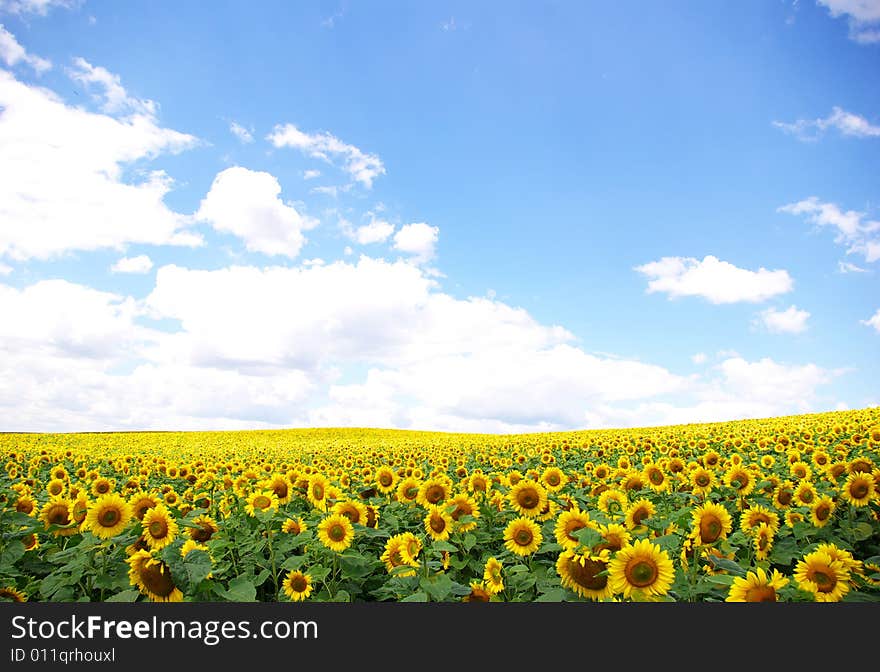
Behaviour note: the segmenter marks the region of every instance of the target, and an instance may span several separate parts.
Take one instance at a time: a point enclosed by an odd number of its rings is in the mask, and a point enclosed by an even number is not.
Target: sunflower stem
[[[266,527],[269,553],[275,593],[273,594],[277,600],[279,590],[277,567],[273,545],[272,543],[273,533],[270,522],[267,520]]]

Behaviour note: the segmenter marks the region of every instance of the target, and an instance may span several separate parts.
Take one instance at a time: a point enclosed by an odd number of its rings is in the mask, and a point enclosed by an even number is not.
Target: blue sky
[[[0,0],[0,310],[0,430],[179,429],[334,425],[500,432],[664,424],[877,406],[880,244],[877,164],[880,153],[880,0],[629,3],[398,3],[316,2],[203,3]]]

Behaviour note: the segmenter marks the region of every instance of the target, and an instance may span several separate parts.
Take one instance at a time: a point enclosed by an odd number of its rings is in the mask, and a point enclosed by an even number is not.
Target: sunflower
[[[796,504],[806,507],[811,506],[815,501],[818,495],[817,490],[811,481],[802,481],[795,490],[794,497]]]
[[[730,515],[722,505],[711,502],[706,502],[695,510],[692,515],[693,526],[692,531],[696,545],[712,544],[727,537],[732,529],[732,520]]]
[[[812,476],[812,469],[807,463],[798,460],[789,465],[789,472],[792,477],[798,480],[809,480]]]
[[[218,525],[214,519],[207,515],[199,515],[191,520],[192,527],[188,527],[188,534],[191,540],[201,543],[204,543],[210,540],[219,529]]]
[[[763,568],[758,568],[754,571],[749,571],[745,577],[735,577],[725,602],[777,602],[777,591],[787,585],[789,581],[775,568],[770,575]]]
[[[272,490],[256,490],[248,497],[245,509],[250,516],[255,516],[257,511],[274,511],[278,509],[278,498]]]
[[[315,473],[309,477],[307,489],[307,498],[314,508],[323,511],[327,510],[327,493],[330,484],[327,478],[320,474]]]
[[[54,497],[61,496],[64,492],[66,488],[65,482],[62,479],[52,478],[47,485],[46,490],[50,497]]]
[[[91,487],[92,494],[96,497],[110,493],[113,489],[115,484],[115,480],[104,477],[99,477],[94,480]]]
[[[598,551],[605,549],[612,551],[618,551],[628,544],[631,537],[630,533],[624,526],[617,524],[610,524],[606,525],[600,525],[598,530],[603,537],[603,541],[598,544],[593,550]]]
[[[349,519],[353,525],[357,524],[365,526],[368,514],[367,509],[365,505],[355,500],[344,501],[338,502],[331,507],[330,513],[343,515]]]
[[[462,597],[462,602],[490,602],[492,597],[492,593],[490,593],[482,582],[472,581],[470,585],[471,592],[468,594]]]
[[[568,479],[563,471],[555,466],[546,468],[541,476],[541,484],[550,492],[557,492],[565,487]]]
[[[502,574],[502,563],[494,557],[490,557],[485,564],[483,578],[483,584],[486,591],[493,595],[497,594],[503,590],[504,586]]]
[[[508,493],[508,500],[513,510],[522,516],[526,516],[531,518],[536,517],[542,512],[548,501],[546,489],[539,483],[531,479],[524,478],[515,484]]]
[[[293,601],[302,601],[309,597],[313,589],[311,576],[300,571],[292,570],[288,572],[283,584],[283,589],[285,594]]]
[[[430,508],[423,521],[426,532],[430,535],[432,539],[439,541],[444,541],[449,538],[453,521],[451,515],[443,509],[435,506]]]
[[[839,548],[835,545],[830,543],[823,543],[818,545],[815,550],[827,553],[832,560],[842,562],[847,571],[854,572],[862,570],[862,562],[854,559],[853,554],[844,549]]]
[[[623,491],[613,488],[604,491],[600,494],[597,503],[598,508],[603,512],[611,516],[615,516],[625,511],[629,504],[627,496]]]
[[[401,480],[396,489],[396,496],[398,501],[401,502],[413,504],[417,502],[418,497],[421,485],[419,479],[410,476]]]
[[[108,539],[118,535],[125,529],[132,516],[129,504],[119,495],[115,493],[111,493],[99,497],[88,509],[84,524],[85,528],[90,530],[96,536],[103,539]]]
[[[858,507],[866,506],[874,498],[876,491],[876,485],[871,475],[863,472],[853,472],[848,477],[841,491],[841,496],[853,506]]]
[[[337,552],[341,552],[347,549],[352,543],[354,536],[354,529],[352,523],[346,516],[339,514],[331,514],[323,519],[318,526],[318,537],[322,544],[329,549]]]
[[[85,492],[81,492],[70,502],[70,509],[71,521],[79,530],[83,530],[90,506],[89,501]]]
[[[670,483],[663,469],[657,464],[652,464],[646,465],[643,473],[644,477],[647,482],[649,487],[655,492],[660,493],[669,490]]]
[[[143,536],[148,546],[153,550],[159,550],[172,543],[178,532],[178,524],[165,506],[160,504],[155,507],[148,510],[142,519]]]
[[[129,580],[131,585],[136,587],[153,602],[180,602],[184,599],[182,592],[175,584],[172,578],[170,570],[166,564],[147,550],[139,550],[130,556],[127,561],[129,565]]]
[[[773,505],[779,509],[784,509],[791,506],[794,496],[794,484],[788,480],[784,480],[774,489],[773,496]]]
[[[764,506],[755,503],[754,505],[742,512],[740,520],[740,527],[745,534],[751,535],[761,523],[766,524],[770,527],[773,534],[777,532],[779,528],[779,515]]]
[[[21,494],[16,501],[15,510],[19,513],[23,513],[30,516],[36,515],[37,509],[37,500],[30,496],[31,495]]]
[[[449,497],[449,484],[445,479],[437,478],[429,478],[421,484],[417,497],[417,502],[425,508],[442,504]]]
[[[632,530],[640,526],[644,520],[653,516],[656,512],[656,508],[651,501],[643,498],[632,503],[627,509],[625,515],[625,524],[628,529]]]
[[[768,558],[774,542],[774,530],[766,523],[761,522],[753,529],[753,547],[755,551],[755,558],[760,561]]]
[[[43,505],[40,515],[40,519],[44,524],[47,530],[52,524],[59,527],[54,532],[55,536],[67,536],[75,534],[79,531],[77,526],[71,526],[71,517],[70,502],[63,498],[52,498]]]
[[[275,474],[270,478],[263,481],[259,484],[261,488],[272,491],[275,495],[280,505],[290,502],[292,495],[292,489],[289,481],[284,474]]]
[[[11,586],[9,586],[0,588],[0,601],[8,601],[22,603],[27,601],[27,595],[23,592]]]
[[[614,558],[608,563],[609,581],[614,594],[621,594],[626,598],[632,597],[634,592],[640,597],[652,598],[666,594],[674,581],[674,569],[672,561],[666,552],[645,538],[627,546],[617,552]]]
[[[450,514],[455,524],[456,531],[461,532],[467,532],[476,528],[477,524],[476,520],[481,516],[480,511],[475,500],[464,493],[460,493],[453,496],[447,503],[445,508]],[[475,519],[468,522],[461,522],[461,519],[466,516]]]
[[[806,555],[796,566],[794,576],[800,589],[813,594],[815,601],[820,602],[839,602],[849,590],[849,584],[850,572],[846,568],[841,560],[835,560],[826,552],[817,550]]]
[[[467,487],[468,491],[482,497],[487,494],[491,483],[483,473],[475,471],[471,475],[467,481]]]
[[[571,549],[567,549],[559,555],[556,564],[556,569],[563,586],[572,590],[582,597],[597,601],[609,598],[613,595],[607,572],[609,555],[609,550],[603,550],[597,555],[590,552],[578,553]]]
[[[818,498],[810,509],[810,518],[813,525],[818,528],[824,527],[829,521],[836,508],[836,504],[828,495]]]
[[[395,571],[400,567],[418,567],[419,563],[411,552],[415,545],[421,546],[419,540],[411,533],[402,533],[392,536],[387,540],[383,554],[380,556],[380,560],[384,563],[388,572],[402,577],[415,576],[415,570]]]
[[[135,493],[130,497],[129,502],[132,511],[132,515],[138,520],[142,520],[144,515],[148,509],[155,507],[159,502],[156,496],[150,493],[140,491]]]
[[[735,490],[739,496],[744,497],[751,493],[755,485],[755,480],[751,472],[747,468],[741,466],[733,466],[724,474],[724,483]]]
[[[540,528],[537,524],[528,518],[520,517],[510,522],[505,529],[503,537],[505,541],[505,547],[511,552],[520,556],[526,556],[537,551],[543,540]]]
[[[303,533],[307,530],[307,525],[301,518],[297,517],[297,518],[287,518],[282,525],[282,531],[287,534],[296,535]]]
[[[714,473],[708,469],[699,466],[690,472],[688,479],[692,487],[693,494],[703,495],[707,494],[712,490],[716,483],[716,478]]]
[[[587,527],[594,527],[589,515],[587,512],[583,512],[577,509],[562,512],[557,519],[554,531],[555,536],[558,544],[566,550],[578,548],[579,542],[574,533],[578,530]]]
[[[389,494],[394,491],[398,478],[397,474],[392,469],[385,465],[378,467],[374,475],[374,481],[379,491],[383,494]]]

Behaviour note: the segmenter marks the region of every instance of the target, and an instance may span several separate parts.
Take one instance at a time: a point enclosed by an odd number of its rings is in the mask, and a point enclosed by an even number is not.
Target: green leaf
[[[439,552],[457,552],[458,548],[452,544],[445,541],[437,540],[432,543],[432,549]]]
[[[135,602],[140,594],[138,590],[125,590],[105,599],[106,602]]]
[[[192,590],[194,588],[205,579],[212,570],[212,564],[210,556],[206,552],[199,549],[196,549],[189,552],[184,560],[189,585]]]
[[[23,543],[17,540],[14,540],[7,545],[0,554],[0,570],[11,568],[25,553],[25,548]]]
[[[333,602],[350,602],[351,598],[350,594],[345,590],[340,590],[328,601]]]
[[[564,602],[568,592],[562,588],[554,587],[556,588],[551,588],[541,595],[537,597],[536,602]]]
[[[428,602],[428,597],[425,592],[419,591],[404,598],[399,601],[402,602]]]
[[[874,593],[864,593],[856,591],[852,591],[843,597],[843,602],[880,602],[880,594]]]
[[[588,527],[583,527],[573,532],[572,534],[578,541],[580,545],[588,548],[592,548],[603,541],[602,535],[597,531]]]
[[[239,576],[229,582],[228,589],[222,594],[226,599],[233,602],[256,602],[256,588],[250,578],[246,576]]]
[[[745,569],[741,567],[738,563],[728,559],[710,555],[709,560],[716,568],[731,572],[741,577],[745,577],[747,573]]]
[[[285,560],[281,565],[281,569],[288,570],[298,570],[307,561],[307,556],[303,555],[295,555],[287,558]]]
[[[470,551],[476,544],[476,538],[473,534],[469,533],[464,536],[463,542],[463,546],[466,551]]]
[[[419,585],[426,593],[438,601],[442,601],[450,594],[452,587],[452,580],[444,573],[430,577],[423,577],[420,582]]]
[[[358,555],[343,555],[340,559],[340,565],[344,576],[349,579],[361,579],[371,574],[375,567],[375,563]]]
[[[853,525],[852,530],[855,541],[863,541],[872,537],[874,533],[874,528],[869,524],[865,522],[860,522]]]
[[[735,577],[731,575],[720,575],[712,575],[705,577],[708,582],[719,585],[726,586],[732,586],[735,580]]]

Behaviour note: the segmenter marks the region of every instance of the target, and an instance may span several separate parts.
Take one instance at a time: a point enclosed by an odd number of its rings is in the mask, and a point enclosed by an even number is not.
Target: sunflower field
[[[459,434],[361,429],[0,435],[0,446],[5,462],[0,478],[0,598],[17,601],[403,601],[407,602],[712,601],[880,601],[880,407],[862,410],[699,425],[519,435]]]

